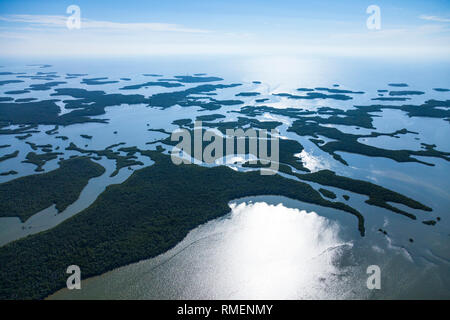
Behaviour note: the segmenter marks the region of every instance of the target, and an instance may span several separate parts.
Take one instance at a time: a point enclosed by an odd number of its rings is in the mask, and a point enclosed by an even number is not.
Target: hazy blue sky
[[[36,55],[137,55],[160,54],[237,54],[322,53],[340,55],[408,55],[449,57],[450,53],[450,1],[377,1],[349,1],[251,0],[191,0],[139,1],[135,0],[119,1],[6,0],[0,0],[0,55],[7,56]],[[69,30],[66,26],[67,17],[66,8],[73,3],[81,8],[81,29]],[[366,25],[367,15],[366,8],[370,5],[378,5],[381,10],[381,30],[369,30]]]

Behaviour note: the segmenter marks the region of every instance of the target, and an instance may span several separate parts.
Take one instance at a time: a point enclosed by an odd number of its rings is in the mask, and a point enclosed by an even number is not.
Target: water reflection
[[[338,262],[346,252],[351,252],[352,243],[342,240],[338,223],[318,215],[314,212],[307,213],[303,210],[288,208],[281,204],[272,205],[265,202],[231,204],[231,213],[226,217],[212,221],[195,229],[179,244],[173,249],[155,258],[121,268],[83,282],[81,291],[62,290],[50,298],[57,299],[74,298],[181,299],[257,299],[342,298],[344,293],[349,291],[351,279],[349,268]]]

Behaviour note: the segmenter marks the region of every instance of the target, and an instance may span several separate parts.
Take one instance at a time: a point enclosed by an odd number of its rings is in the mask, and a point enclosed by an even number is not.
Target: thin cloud
[[[208,30],[189,28],[177,24],[161,23],[121,23],[106,21],[101,21],[85,19],[81,19],[81,28],[86,29],[120,30],[129,31],[139,31],[172,32],[197,33],[208,33]],[[48,15],[17,15],[0,16],[0,21],[15,23],[24,23],[34,25],[38,25],[46,27],[66,27],[66,24],[68,16]]]
[[[423,20],[439,22],[450,22],[450,18],[444,18],[436,16],[428,15],[422,15],[418,17]]]

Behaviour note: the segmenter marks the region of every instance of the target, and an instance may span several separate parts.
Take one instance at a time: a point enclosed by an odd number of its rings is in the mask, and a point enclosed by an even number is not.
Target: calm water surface
[[[173,249],[157,257],[117,269],[100,276],[84,280],[80,291],[62,290],[50,297],[56,299],[88,298],[103,299],[183,299],[238,298],[251,299],[416,298],[450,298],[450,201],[449,162],[435,158],[422,158],[436,166],[430,167],[415,163],[398,163],[389,159],[368,157],[354,154],[340,153],[350,166],[337,162],[305,138],[286,131],[293,119],[265,114],[257,119],[278,120],[284,123],[279,129],[281,134],[301,142],[305,148],[300,157],[312,171],[327,168],[349,177],[370,181],[406,195],[433,208],[433,213],[409,211],[418,215],[418,222],[364,203],[367,197],[329,187],[341,202],[343,194],[350,195],[349,204],[364,214],[366,222],[367,236],[361,239],[356,229],[356,219],[347,213],[274,196],[239,199],[230,203],[230,213],[193,230]],[[223,83],[243,83],[241,87],[218,91],[217,99],[233,99],[238,92],[257,91],[261,96],[245,98],[246,105],[260,98],[270,98],[265,104],[279,108],[296,107],[314,110],[321,106],[329,106],[345,110],[359,104],[369,105],[379,89],[393,89],[386,85],[393,82],[407,82],[410,90],[426,91],[424,96],[414,96],[406,103],[419,104],[429,99],[449,99],[450,93],[432,91],[436,87],[450,88],[449,62],[362,60],[285,57],[237,57],[207,58],[185,57],[119,61],[44,61],[53,64],[52,68],[41,70],[23,66],[36,62],[2,61],[8,71],[57,71],[61,73],[89,73],[89,78],[106,76],[114,80],[125,77],[133,79],[113,84],[91,86],[78,83],[80,79],[61,80],[69,83],[57,87],[77,87],[114,93],[150,95],[154,93],[181,90],[198,85],[191,84],[178,88],[153,87],[123,91],[119,87],[155,80],[141,74],[156,73],[166,77],[204,72],[210,75],[224,78]],[[59,135],[66,135],[70,140],[62,141],[44,133],[54,126],[39,126],[40,132],[25,140],[39,144],[49,143],[60,148],[64,159],[76,153],[64,150],[71,141],[82,148],[99,150],[119,142],[145,149],[153,148],[145,143],[162,138],[164,134],[148,131],[148,124],[153,128],[175,129],[172,120],[213,113],[223,114],[230,120],[239,116],[230,112],[242,106],[227,106],[211,112],[200,111],[197,107],[183,108],[176,106],[161,110],[140,105],[107,107],[106,114],[97,117],[110,120],[108,124],[92,123],[59,127]],[[91,180],[75,203],[59,214],[51,206],[23,223],[17,218],[0,218],[0,245],[51,228],[90,205],[108,184],[124,182],[133,171],[143,167],[123,168],[115,178],[108,177],[114,169],[114,162],[103,159],[98,162],[106,168],[105,174]],[[384,110],[373,120],[377,132],[392,132],[403,128],[420,133],[403,135],[400,139],[388,137],[367,138],[359,142],[383,148],[419,150],[422,142],[437,145],[437,150],[450,151],[450,124],[442,119],[412,118],[398,110]],[[296,93],[296,88],[331,87],[339,83],[340,88],[367,92],[348,101],[324,100],[289,100],[271,95],[280,92]],[[34,173],[35,166],[21,162],[31,148],[12,136],[0,136],[1,144],[13,145],[0,151],[4,154],[19,150],[19,156],[0,163],[0,172],[15,169],[20,175],[0,177],[0,182]],[[366,286],[366,268],[374,263],[382,269],[382,291],[369,291]],[[6,85],[0,88],[1,93],[27,87],[32,81],[25,79],[24,83]],[[335,126],[345,132],[363,134],[374,131],[350,126]],[[46,99],[51,91],[34,91],[20,96]],[[426,226],[419,221],[440,216],[443,220],[434,227]],[[46,171],[58,168],[56,159],[43,166]],[[153,162],[145,157],[139,157],[146,167]],[[92,134],[93,140],[84,140],[79,134]],[[388,237],[378,232],[379,227],[388,230]],[[403,102],[380,102],[375,104],[403,104]],[[311,183],[316,190],[321,186]],[[254,84],[255,79],[263,83]]]

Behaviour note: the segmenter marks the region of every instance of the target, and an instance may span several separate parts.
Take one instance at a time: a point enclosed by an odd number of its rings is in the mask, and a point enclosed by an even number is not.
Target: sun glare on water
[[[222,263],[217,278],[216,287],[219,291],[228,288],[232,294],[232,298],[273,299],[310,298],[323,296],[331,275],[339,273],[333,262],[338,258],[339,252],[337,248],[347,245],[339,237],[339,228],[337,224],[319,216],[315,212],[308,213],[303,210],[293,209],[285,207],[281,204],[274,206],[262,202],[245,204],[232,205],[232,211],[230,220],[224,220],[224,240],[218,249]]]

